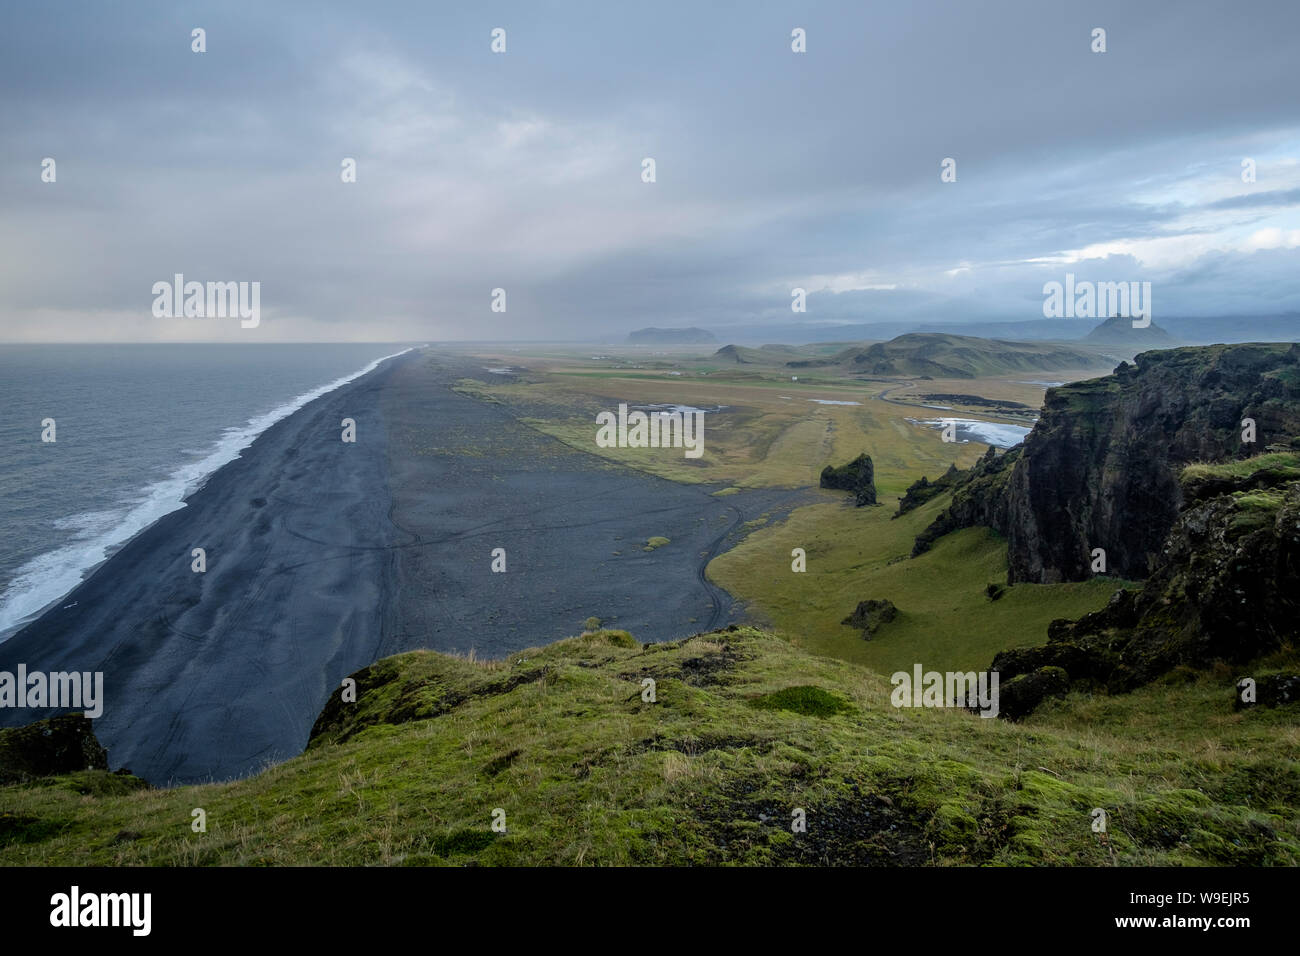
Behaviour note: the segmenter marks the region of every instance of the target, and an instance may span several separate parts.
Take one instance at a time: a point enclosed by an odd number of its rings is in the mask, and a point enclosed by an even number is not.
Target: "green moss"
[[[973,840],[978,830],[978,821],[966,807],[958,803],[945,803],[940,806],[934,817],[935,830],[934,835],[937,841],[946,844],[963,844]]]
[[[787,688],[762,696],[751,701],[751,706],[762,709],[784,710],[808,716],[827,717],[852,709],[845,701],[816,686],[802,685]]]
[[[1278,511],[1286,497],[1282,491],[1257,490],[1248,492],[1238,492],[1233,495],[1234,501],[1237,508],[1245,510],[1262,510],[1271,514]]]
[[[889,707],[890,682],[863,667],[809,653],[767,632],[741,627],[643,647],[625,632],[599,631],[484,663],[420,651],[379,662],[358,675],[359,700],[334,716],[306,753],[251,778],[216,785],[116,792],[122,783],[103,773],[0,787],[0,865],[666,865],[812,863],[1167,865],[1300,865],[1299,746],[1287,708],[1232,712],[1232,675],[1146,687],[1118,697],[1073,694],[1019,725],[940,709]],[[1108,846],[1090,830],[1092,807],[1106,808],[1110,821]],[[206,808],[209,832],[195,835],[188,826],[193,807]],[[790,811],[807,809],[809,833],[789,834]],[[657,702],[642,701],[640,680],[655,675]],[[508,832],[490,831],[495,808],[506,811]],[[428,703],[431,716],[415,717],[412,701]],[[1278,654],[1268,666],[1290,668],[1294,658]]]
[[[596,632],[596,636],[605,644],[611,647],[628,648],[640,648],[640,642],[631,634],[625,630],[611,629],[604,629]]]
[[[126,795],[139,790],[150,788],[148,783],[128,773],[113,773],[103,770],[85,770],[59,777],[57,785],[77,794],[98,797]]]
[[[670,538],[659,536],[653,536],[648,539],[646,546],[642,549],[645,551],[651,551],[669,544]]]

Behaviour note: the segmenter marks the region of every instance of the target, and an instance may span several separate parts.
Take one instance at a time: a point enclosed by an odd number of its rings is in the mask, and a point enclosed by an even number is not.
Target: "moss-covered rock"
[[[859,666],[810,653],[790,640],[750,627],[734,626],[681,640],[646,646],[604,630],[485,662],[419,651],[375,663],[358,683],[359,697],[329,718],[307,752],[252,777],[214,785],[139,790],[131,777],[92,769],[0,787],[0,866],[233,865],[1118,865],[1300,865],[1300,780],[1289,714],[1267,707],[1236,716],[1212,680],[1151,685],[1128,698],[1072,695],[1021,727],[942,708],[892,708],[889,681]],[[1103,807],[1112,826],[1104,846],[1090,828],[1090,812]],[[1257,673],[1295,672],[1293,660],[1280,653]],[[1020,687],[1052,677],[1047,665],[1007,682]],[[193,807],[207,810],[208,832],[194,833],[188,824]],[[642,697],[645,676],[657,681],[657,701]],[[493,832],[497,808],[505,812],[506,832]]]
[[[1070,685],[1069,675],[1064,669],[1054,666],[1044,666],[1000,684],[999,703],[999,716],[1012,720],[1018,720],[1029,714],[1047,697],[1062,697],[1068,692]]]
[[[1008,538],[1008,582],[1054,583],[1090,579],[1092,548],[1105,548],[1109,572],[1127,579],[1145,578],[1176,520],[1185,495],[1221,494],[1220,475],[1198,475],[1180,484],[1179,473],[1186,464],[1243,460],[1259,447],[1242,441],[1242,419],[1253,418],[1260,441],[1286,448],[1300,432],[1300,344],[1251,344],[1180,348],[1140,353],[1132,366],[1123,362],[1111,375],[1049,389],[1039,421],[1021,446],[1003,456],[1012,467],[994,474],[984,459],[953,483],[953,502],[917,540],[913,554],[923,553],[938,536],[973,525],[989,526]],[[1234,517],[1240,530],[1262,527],[1266,517],[1243,509]],[[1295,461],[1279,460],[1263,470],[1281,479],[1294,480]]]
[[[858,507],[878,504],[874,479],[874,465],[869,455],[863,453],[849,463],[839,467],[825,466],[820,477],[820,487],[828,489],[849,491],[855,495],[855,503]]]
[[[1196,466],[1191,477],[1197,491],[1167,536],[1152,574],[1140,590],[1120,589],[1105,607],[1075,621],[1057,620],[1049,626],[1046,646],[1002,652],[991,665],[1007,679],[1047,665],[1064,668],[1072,683],[1121,693],[1151,682],[1178,668],[1205,670],[1219,662],[1240,666],[1300,641],[1300,480],[1292,480],[1281,456],[1272,454],[1216,466]],[[1260,693],[1277,702],[1291,701],[1300,690],[1281,678],[1268,678]]]
[[[968,473],[951,464],[945,473],[932,483],[924,476],[910,486],[900,499],[898,509],[892,518],[897,518],[911,511],[938,496],[952,490],[967,479]],[[994,449],[990,447],[987,457],[994,453]]]
[[[864,639],[869,639],[882,626],[896,619],[899,613],[897,607],[887,599],[868,599],[858,603],[853,613],[843,619],[841,623],[861,630]]]
[[[107,754],[94,735],[92,721],[78,712],[39,721],[24,727],[0,730],[0,785],[87,770],[108,770]]]
[[[1007,482],[1022,453],[1021,445],[1002,453],[991,447],[971,469],[943,477],[953,491],[952,501],[915,540],[912,552],[913,558],[929,550],[937,539],[949,533],[963,528],[981,525],[1004,531],[1007,523],[1006,513],[1009,503],[1006,492]]]

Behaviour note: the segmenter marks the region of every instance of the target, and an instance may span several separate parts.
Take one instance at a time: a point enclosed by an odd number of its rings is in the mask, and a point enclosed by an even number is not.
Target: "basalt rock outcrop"
[[[944,484],[953,490],[953,498],[949,506],[915,539],[912,556],[917,556],[929,550],[934,541],[946,534],[962,528],[980,525],[991,527],[1005,534],[1009,519],[1010,500],[1007,491],[1008,482],[1022,454],[1021,446],[1002,453],[991,447],[975,465],[963,472],[945,474],[936,484]],[[899,515],[910,509],[909,498],[925,498],[927,492],[913,484],[900,502]]]
[[[1014,677],[1000,686],[998,715],[1009,720],[1016,721],[1028,715],[1049,697],[1063,697],[1068,691],[1070,682],[1068,672],[1057,666],[1044,666]]]
[[[877,504],[877,496],[874,481],[874,466],[871,457],[864,453],[845,465],[837,467],[825,466],[820,477],[820,487],[828,489],[851,491],[855,496],[856,506],[873,505]]]
[[[891,516],[891,520],[899,517],[969,480],[969,472],[960,470],[954,465],[950,465],[948,471],[931,483],[926,475],[909,486],[904,495],[900,498],[897,512]]]
[[[898,608],[888,599],[868,599],[858,603],[853,613],[843,619],[841,623],[861,630],[864,639],[870,639],[880,627],[896,619],[898,614]]]
[[[108,770],[107,753],[94,734],[92,721],[78,712],[58,716],[21,727],[0,730],[0,786],[41,778],[85,770]]]
[[[1111,375],[1048,390],[1041,417],[1021,446],[994,460],[1003,464],[995,472],[985,458],[957,486],[952,505],[917,540],[914,554],[926,550],[935,538],[952,530],[978,524],[990,526],[1008,538],[1009,582],[1052,583],[1090,578],[1093,548],[1105,550],[1108,572],[1133,580],[1148,576],[1184,501],[1177,473],[1187,463],[1248,458],[1271,444],[1288,444],[1300,435],[1300,344],[1220,345],[1141,353],[1132,365],[1123,362]],[[1253,420],[1255,442],[1243,442],[1244,419]]]
[[[1047,645],[1002,652],[992,662],[1003,683],[1049,668],[1068,674],[1070,686],[1123,692],[1148,683],[1180,665],[1202,668],[1220,661],[1243,666],[1300,639],[1300,453],[1277,452],[1246,461],[1192,466],[1183,473],[1180,491],[1186,502],[1157,556],[1156,568],[1140,590],[1118,590],[1106,606],[1075,621],[1058,620],[1049,625]]]

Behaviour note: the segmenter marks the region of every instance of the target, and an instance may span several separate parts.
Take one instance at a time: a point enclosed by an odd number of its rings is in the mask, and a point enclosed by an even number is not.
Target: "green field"
[[[714,559],[709,566],[710,578],[733,594],[754,594],[751,609],[777,633],[813,652],[862,663],[883,674],[909,669],[917,662],[942,671],[987,668],[998,650],[1044,643],[1047,625],[1053,618],[1076,617],[1100,607],[1122,583],[1113,579],[1054,585],[1019,584],[1007,588],[996,602],[985,596],[988,583],[1006,584],[1006,543],[989,529],[971,528],[943,537],[929,553],[909,559],[914,537],[947,504],[947,494],[897,519],[891,519],[894,509],[883,506],[856,508],[839,501],[798,509],[784,522],[755,532],[734,549]],[[865,641],[859,630],[840,624],[861,599],[890,599],[899,609],[899,617]],[[791,570],[793,548],[806,550],[807,571],[799,574]]]

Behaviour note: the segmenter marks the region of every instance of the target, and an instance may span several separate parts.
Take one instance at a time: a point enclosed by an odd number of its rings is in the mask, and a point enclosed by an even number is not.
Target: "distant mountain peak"
[[[1131,344],[1146,347],[1175,347],[1180,343],[1163,328],[1153,322],[1149,326],[1142,328],[1134,328],[1130,317],[1116,316],[1107,319],[1095,327],[1084,337],[1083,341],[1096,344],[1119,345]]]

